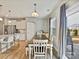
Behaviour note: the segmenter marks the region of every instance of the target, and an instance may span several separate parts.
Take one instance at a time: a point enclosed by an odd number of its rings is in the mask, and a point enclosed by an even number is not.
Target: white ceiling
[[[36,3],[37,3],[36,9],[39,14],[39,17],[43,17],[49,14],[53,9],[56,5],[56,3],[60,0],[0,0],[0,5],[4,5],[1,7],[0,8],[0,15],[2,16],[15,17],[31,17],[31,14],[34,8],[33,4]],[[10,13],[7,11],[11,10],[11,12]]]

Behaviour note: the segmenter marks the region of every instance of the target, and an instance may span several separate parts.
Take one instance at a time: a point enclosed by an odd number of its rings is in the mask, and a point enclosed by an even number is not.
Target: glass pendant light
[[[3,18],[0,18],[0,21],[3,21]]]
[[[32,16],[35,17],[39,16],[38,12],[36,10],[36,3],[34,3],[34,11],[32,12]]]

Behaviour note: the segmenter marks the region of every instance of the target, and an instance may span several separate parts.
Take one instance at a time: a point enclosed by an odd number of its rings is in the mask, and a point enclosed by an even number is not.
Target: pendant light
[[[3,18],[0,18],[0,21],[3,21]]]
[[[36,3],[34,3],[34,11],[32,12],[32,16],[35,17],[39,16],[38,12],[36,10]]]

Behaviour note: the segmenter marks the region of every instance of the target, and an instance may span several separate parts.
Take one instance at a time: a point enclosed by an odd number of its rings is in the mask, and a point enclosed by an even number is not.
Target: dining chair
[[[47,59],[47,46],[48,40],[33,40],[34,48],[33,46],[34,50],[34,59],[36,59],[37,56],[38,58],[41,57],[45,57],[45,59]]]

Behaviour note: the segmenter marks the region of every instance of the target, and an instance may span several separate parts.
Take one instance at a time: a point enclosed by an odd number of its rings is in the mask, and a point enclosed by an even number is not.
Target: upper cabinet
[[[16,20],[9,20],[5,19],[4,21],[4,25],[16,25]]]
[[[20,20],[22,21],[17,21],[16,24],[16,29],[18,29],[22,30],[26,28],[26,21],[24,20]]]

